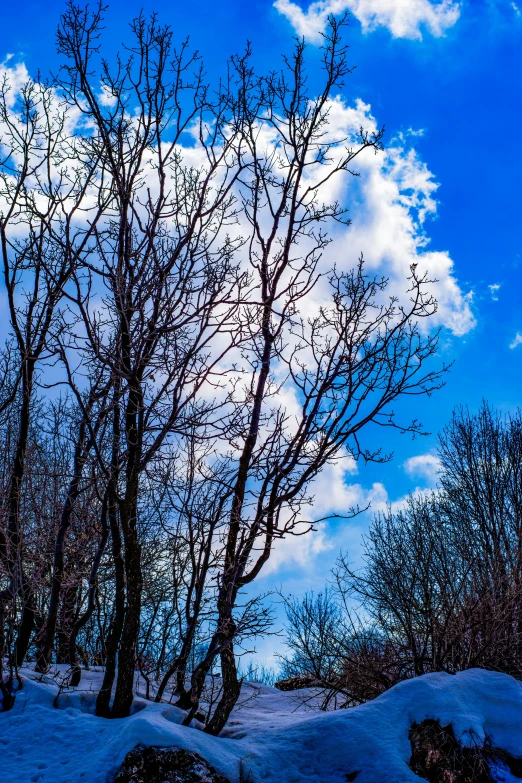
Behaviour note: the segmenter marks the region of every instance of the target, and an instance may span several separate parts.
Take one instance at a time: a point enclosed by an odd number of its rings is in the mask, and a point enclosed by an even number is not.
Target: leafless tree
[[[323,203],[322,192],[333,177],[350,174],[355,157],[369,149],[380,150],[382,132],[369,136],[361,131],[354,149],[328,134],[329,101],[349,72],[341,36],[342,24],[332,18],[323,48],[324,87],[316,99],[307,93],[303,42],[297,42],[293,58],[285,61],[283,71],[258,79],[242,60],[233,61],[244,88],[245,136],[248,154],[240,180],[241,210],[251,229],[247,255],[259,292],[246,325],[250,338],[242,353],[250,366],[244,385],[231,396],[233,411],[226,431],[231,449],[238,454],[226,487],[232,486],[219,587],[217,626],[206,655],[192,675],[187,722],[195,715],[207,671],[219,654],[224,687],[223,696],[205,730],[220,733],[240,692],[233,646],[236,627],[233,611],[239,591],[255,579],[269,558],[275,539],[298,532],[302,507],[307,504],[309,483],[345,448],[355,459],[380,460],[380,453],[371,453],[360,444],[360,431],[371,422],[415,433],[420,430],[419,422],[397,423],[389,406],[399,395],[431,393],[440,383],[440,371],[424,369],[424,363],[436,352],[436,338],[423,338],[417,322],[433,312],[436,304],[426,291],[427,280],[412,269],[408,307],[384,298],[387,281],[366,276],[362,259],[352,273],[331,273],[330,282],[331,305],[319,306],[315,316],[304,320],[300,308],[316,287],[319,261],[329,243],[325,225],[346,219],[339,203]],[[301,412],[291,418],[278,399],[282,388],[295,394]],[[276,139],[268,150],[263,144],[259,126],[266,126]]]
[[[69,243],[82,246],[90,232],[89,228],[75,229],[75,217],[81,208],[94,170],[86,164],[68,131],[68,108],[56,106],[52,87],[29,81],[17,95],[11,95],[7,76],[0,87],[0,123],[2,131],[2,159],[0,165],[0,196],[3,206],[0,218],[0,239],[4,285],[13,340],[9,352],[15,383],[7,400],[17,421],[18,430],[3,510],[3,521],[0,527],[0,560],[10,582],[1,595],[1,602],[21,600],[22,616],[18,631],[16,659],[20,665],[26,654],[35,619],[35,602],[24,566],[20,520],[20,507],[25,469],[25,462],[38,367],[52,352],[48,338],[57,317],[64,290],[72,274],[75,258],[63,252],[55,237],[67,235]],[[93,214],[91,226],[97,220]]]
[[[6,389],[6,406],[21,401],[20,432],[6,497],[7,519],[0,554],[12,597],[24,596],[18,662],[26,654],[38,604],[37,665],[43,669],[66,648],[74,682],[78,682],[80,650],[106,667],[97,703],[97,714],[122,718],[130,713],[136,669],[144,675],[149,693],[160,700],[172,678],[188,724],[200,708],[208,676],[219,661],[222,685],[207,704],[206,731],[219,734],[239,696],[238,645],[268,627],[271,614],[258,595],[244,594],[264,568],[278,539],[307,532],[313,526],[313,481],[328,464],[340,459],[387,460],[379,448],[368,449],[362,435],[373,424],[415,434],[422,432],[420,421],[397,421],[392,404],[400,396],[429,394],[440,386],[443,370],[432,363],[438,340],[420,323],[436,311],[428,277],[413,266],[402,297],[390,296],[387,279],[368,275],[358,252],[342,260],[343,272],[327,264],[330,228],[348,221],[344,207],[328,195],[333,180],[353,176],[356,157],[381,151],[383,132],[360,132],[353,140],[334,136],[330,121],[331,105],[350,72],[342,34],[344,21],[331,18],[322,51],[323,86],[315,97],[308,91],[304,42],[299,40],[279,71],[259,76],[252,67],[250,50],[231,59],[226,78],[210,90],[200,60],[185,43],[175,50],[170,29],[141,14],[131,25],[131,43],[112,65],[99,54],[104,6],[90,10],[69,2],[58,29],[58,48],[66,63],[50,87],[30,84],[21,95],[29,134],[20,138],[4,88],[4,116],[10,134],[3,183],[13,209],[3,220],[5,283],[10,293],[12,327],[20,360],[14,362]],[[20,506],[36,363],[52,358],[56,365],[42,390],[67,385],[77,429],[67,435],[68,448],[49,520],[32,526],[53,553],[52,562],[36,581],[36,593],[24,587],[26,567],[38,546],[24,553],[20,531]],[[53,467],[65,429],[45,446]],[[35,282],[22,309],[14,292],[31,279]],[[49,494],[56,471],[52,466],[37,488]],[[90,531],[79,555],[75,550],[77,530]],[[35,96],[44,110],[30,113]]]
[[[53,650],[62,590],[65,565],[66,538],[81,495],[92,487],[93,481],[92,474],[85,483],[84,472],[88,460],[93,450],[95,441],[106,419],[107,413],[104,403],[108,392],[107,383],[100,382],[100,378],[93,378],[79,417],[72,420],[77,430],[74,446],[69,484],[64,498],[59,524],[57,528],[53,554],[52,583],[46,617],[39,635],[37,670],[46,672]],[[107,499],[103,498],[101,511],[103,532],[107,526],[105,522]],[[68,642],[65,647],[69,647]]]
[[[216,546],[227,497],[222,490],[222,473],[224,466],[221,460],[209,464],[209,445],[198,446],[197,438],[188,437],[182,463],[182,473],[167,482],[166,491],[169,509],[174,516],[175,524],[167,527],[172,548],[170,560],[172,570],[173,608],[177,644],[163,673],[156,695],[156,701],[160,701],[171,678],[176,677],[175,693],[180,697],[185,696],[187,667],[194,645],[201,635],[202,626],[208,626],[210,617],[214,617],[215,591],[213,584],[220,557],[220,548]]]
[[[345,555],[341,556],[335,574],[338,599],[320,602],[307,598],[302,602],[288,602],[291,656],[285,673],[312,675],[328,693],[366,700],[400,680],[438,670],[453,672],[477,666],[522,676],[520,602],[522,595],[519,567],[521,510],[519,477],[522,439],[522,418],[520,412],[503,417],[484,402],[476,415],[460,407],[439,437],[440,488],[428,495],[408,498],[401,510],[376,515],[365,540],[364,567],[354,571]]]
[[[137,514],[141,478],[171,436],[193,425],[190,417],[204,417],[216,404],[197,397],[219,372],[219,363],[236,340],[233,318],[240,296],[242,276],[231,259],[241,240],[228,237],[225,229],[236,219],[232,188],[239,172],[236,134],[227,134],[232,119],[223,98],[211,105],[200,65],[184,44],[179,52],[172,49],[172,33],[155,19],[136,18],[132,26],[134,41],[127,61],[120,61],[114,74],[102,60],[102,85],[112,101],[101,100],[92,70],[103,16],[101,5],[93,14],[70,3],[58,30],[59,49],[68,59],[59,86],[69,102],[88,115],[95,128],[92,140],[92,159],[99,160],[98,201],[106,205],[103,224],[98,225],[88,260],[75,276],[77,292],[73,302],[81,315],[81,327],[74,346],[88,364],[105,368],[114,382],[115,461],[112,467],[115,511],[123,548],[122,565],[110,657],[97,707],[100,714],[108,714],[116,651],[118,656],[118,680],[111,715],[127,715],[131,705],[142,592],[141,547]],[[196,125],[203,157],[199,168],[187,164],[179,153],[179,140]],[[103,311],[93,309],[92,291],[103,287]],[[113,546],[118,534],[112,526]],[[214,351],[220,337],[223,344]]]

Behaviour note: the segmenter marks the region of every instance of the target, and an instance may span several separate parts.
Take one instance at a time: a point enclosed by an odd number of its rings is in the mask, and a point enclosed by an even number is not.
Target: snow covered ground
[[[222,738],[211,737],[196,729],[180,726],[183,714],[173,706],[136,699],[134,715],[124,720],[106,720],[93,715],[95,692],[101,674],[85,671],[80,691],[60,695],[58,708],[52,706],[57,692],[56,684],[36,682],[34,673],[24,669],[24,685],[11,712],[0,713],[0,783],[109,783],[126,753],[137,744],[178,746],[197,751],[224,775],[237,783],[240,772],[254,783],[346,783],[347,775],[357,772],[356,783],[406,783],[420,780],[406,765],[412,752],[407,734],[412,723],[433,717],[445,725],[452,723],[455,734],[465,745],[487,737],[514,756],[522,757],[522,684],[506,675],[474,669],[452,676],[440,672],[399,684],[375,700],[354,709],[325,713],[310,709],[303,701],[304,692],[283,693],[270,687],[245,683],[241,700]],[[499,781],[516,780],[500,773]]]

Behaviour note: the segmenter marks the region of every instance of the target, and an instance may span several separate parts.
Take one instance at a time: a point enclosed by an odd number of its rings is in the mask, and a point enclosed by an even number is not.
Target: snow
[[[95,695],[102,674],[85,671],[80,691],[60,694],[57,707],[53,706],[58,689],[53,681],[39,682],[32,671],[23,669],[24,685],[11,712],[0,713],[0,766],[2,783],[109,783],[126,753],[138,743],[165,746],[172,745],[197,751],[233,783],[238,783],[240,766],[253,783],[346,783],[346,775],[357,771],[356,783],[382,783],[383,779],[406,783],[420,780],[407,766],[411,751],[408,734],[411,724],[431,717],[445,725],[452,723],[455,734],[464,745],[487,738],[513,755],[522,758],[522,684],[507,675],[474,669],[453,676],[441,672],[401,683],[373,701],[356,708],[334,712],[321,712],[309,708],[305,700],[314,694],[308,691],[286,693],[250,682],[244,685],[240,704],[234,712],[223,736],[214,738],[197,729],[180,726],[184,714],[170,704],[155,704],[136,697],[132,717],[111,721],[93,715]],[[498,781],[514,780],[506,770],[498,768]]]

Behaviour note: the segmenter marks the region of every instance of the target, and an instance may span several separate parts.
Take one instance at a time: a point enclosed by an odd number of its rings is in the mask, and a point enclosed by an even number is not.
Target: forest
[[[522,677],[522,413],[502,413],[486,401],[474,412],[460,399],[437,441],[437,486],[375,513],[363,540],[363,566],[352,566],[350,551],[342,551],[323,591],[296,598],[282,589],[277,596],[286,609],[285,650],[274,671],[251,662],[247,673],[240,656],[274,627],[273,593],[256,582],[282,538],[314,535],[314,525],[332,517],[346,525],[369,509],[355,506],[319,519],[314,513],[314,481],[330,464],[385,464],[393,457],[374,435],[387,429],[416,438],[427,433],[419,418],[452,370],[441,354],[433,275],[413,263],[401,288],[348,247],[341,263],[331,258],[336,226],[349,226],[352,218],[339,194],[343,182],[356,179],[360,160],[384,153],[385,130],[362,127],[352,139],[337,131],[334,108],[352,72],[345,40],[347,17],[329,16],[317,63],[322,88],[310,91],[306,42],[297,36],[291,52],[274,71],[258,72],[249,46],[229,60],[220,77],[209,76],[198,52],[154,14],[134,18],[119,53],[103,46],[105,8],[67,2],[56,37],[61,66],[50,78],[3,79],[0,89],[0,240],[3,317],[0,360],[0,709],[14,714],[30,670],[40,683],[53,683],[58,697],[82,688],[91,670],[99,672],[92,709],[97,718],[133,719],[137,687],[146,701],[179,709],[178,723],[216,737],[224,732],[248,682],[290,692],[305,689],[319,711],[354,708],[422,675],[447,676],[476,669]]]

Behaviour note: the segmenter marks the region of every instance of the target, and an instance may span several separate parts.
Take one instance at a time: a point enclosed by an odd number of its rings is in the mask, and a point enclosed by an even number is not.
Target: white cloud
[[[442,0],[438,1],[428,0],[317,0],[311,3],[305,11],[296,3],[291,0],[276,0],[274,7],[288,19],[298,34],[315,43],[320,43],[322,39],[321,34],[325,28],[328,14],[337,15],[349,10],[360,22],[364,32],[369,32],[378,27],[386,27],[395,38],[422,39],[422,28],[427,28],[432,35],[439,37],[455,24],[459,17],[460,9],[459,4],[453,0]]]
[[[494,284],[487,285],[490,291],[492,300],[494,301],[498,301],[498,292],[501,286],[501,284],[496,283]]]
[[[515,13],[517,17],[521,17],[521,13],[520,9],[516,3],[512,1],[511,6]]]
[[[431,279],[436,280],[430,287],[438,302],[438,310],[425,326],[444,325],[456,335],[463,335],[476,325],[471,308],[472,292],[463,292],[455,278],[453,261],[448,251],[427,249],[429,240],[426,231],[427,219],[437,213],[436,191],[438,186],[432,173],[413,148],[415,133],[406,133],[389,142],[385,152],[376,156],[369,151],[357,159],[356,167],[361,177],[332,178],[324,189],[322,196],[326,202],[332,203],[337,199],[349,208],[353,223],[349,228],[332,227],[332,243],[323,257],[321,272],[327,272],[336,264],[338,269],[352,269],[360,254],[364,253],[367,269],[386,276],[390,281],[388,292],[403,297],[411,264],[417,264],[420,272],[427,271]],[[360,100],[350,106],[339,97],[330,102],[328,134],[334,139],[347,138],[356,146],[356,135],[361,126],[370,132],[377,130],[377,123],[371,112],[371,107]],[[13,88],[12,95],[17,95],[28,74],[23,64],[12,65],[5,62],[0,67],[0,75],[8,75]],[[206,153],[197,145],[180,148],[186,164],[201,168]],[[307,305],[310,311],[330,297],[330,292],[320,283]],[[68,120],[70,133],[81,126],[82,119],[78,112],[71,112]],[[270,134],[274,131],[267,126],[259,130],[268,149],[275,141]],[[150,186],[157,187],[157,177],[153,173]],[[242,232],[240,223],[230,231]],[[104,100],[110,103],[111,95],[104,95]]]
[[[382,483],[376,482],[368,489],[357,483],[349,483],[351,478],[357,471],[357,464],[349,456],[326,467],[313,483],[310,491],[314,496],[313,506],[307,511],[303,508],[303,517],[311,521],[327,515],[348,515],[352,509],[358,507],[362,510],[368,507],[371,514],[385,509],[389,501],[386,489]],[[348,518],[334,534],[328,522],[321,522],[315,525],[315,530],[305,535],[291,536],[274,541],[272,556],[262,571],[264,577],[288,568],[310,569],[315,561],[324,553],[332,551],[337,553],[341,544],[344,548],[350,541],[350,548],[359,551],[362,542],[361,535],[367,528],[367,523],[370,516],[364,514],[352,521]]]
[[[304,516],[311,520],[330,514],[347,515],[349,510],[358,507],[366,511],[353,519],[333,525],[325,521],[315,525],[315,530],[303,536],[289,536],[275,541],[271,557],[262,572],[263,578],[290,569],[305,571],[308,575],[315,574],[319,564],[327,563],[326,572],[330,569],[340,548],[348,552],[351,562],[357,567],[362,564],[363,538],[374,515],[389,508],[395,513],[404,505],[407,496],[402,496],[392,501],[384,485],[380,482],[375,482],[368,488],[359,483],[350,483],[356,468],[356,464],[345,460],[327,466],[314,482],[311,490],[314,495],[313,507]],[[429,487],[416,487],[412,494],[417,497],[430,493],[437,480],[437,472],[440,466],[439,458],[433,452],[412,457],[402,465],[411,477],[422,477],[428,481]]]
[[[518,332],[517,332],[515,337],[508,347],[511,349],[516,349],[518,345],[522,344],[522,333]]]
[[[98,99],[101,105],[105,107],[112,107],[116,106],[117,102],[117,97],[109,89],[106,85],[102,85],[100,93]]]
[[[426,479],[432,485],[436,484],[437,480],[437,475],[440,468],[440,461],[436,454],[430,453],[417,455],[406,460],[403,465],[406,472],[412,477],[419,476]]]
[[[22,62],[11,64],[11,62],[14,58],[14,54],[8,54],[0,64],[0,81],[6,79],[9,84],[10,89],[6,92],[6,103],[8,108],[12,109],[16,102],[17,98],[20,94],[22,88],[27,82],[29,78],[29,74],[24,63]]]
[[[348,514],[350,510],[357,507],[364,509],[370,504],[373,511],[384,508],[389,499],[384,485],[378,482],[373,484],[370,489],[366,489],[359,483],[350,483],[350,479],[357,470],[357,463],[349,458],[326,466],[313,483],[311,491],[314,496],[313,511],[311,518],[320,518],[328,514]]]
[[[349,207],[352,224],[346,229],[338,229],[332,234],[333,241],[324,263],[334,260],[339,268],[351,268],[359,255],[364,254],[367,269],[383,274],[390,279],[389,291],[402,297],[411,265],[417,264],[419,273],[427,272],[431,281],[430,290],[438,302],[438,311],[429,319],[428,327],[443,325],[457,335],[464,335],[476,325],[471,308],[473,293],[462,291],[454,273],[454,263],[448,251],[427,249],[429,238],[426,231],[427,220],[437,214],[436,192],[438,185],[431,171],[412,146],[410,138],[403,135],[389,143],[384,153],[366,155],[358,158],[356,167],[361,177],[345,179],[343,185],[338,181],[327,195],[333,200],[338,199]],[[361,126],[371,132],[378,128],[369,105],[359,100],[351,107],[338,98],[331,102],[329,117],[332,135],[353,137]]]
[[[279,539],[274,543],[271,557],[264,567],[262,572],[263,578],[272,575],[283,568],[296,567],[303,569],[308,568],[315,559],[322,553],[333,549],[336,544],[327,537],[327,524],[319,524],[314,531],[301,536],[289,536],[283,539]]]

